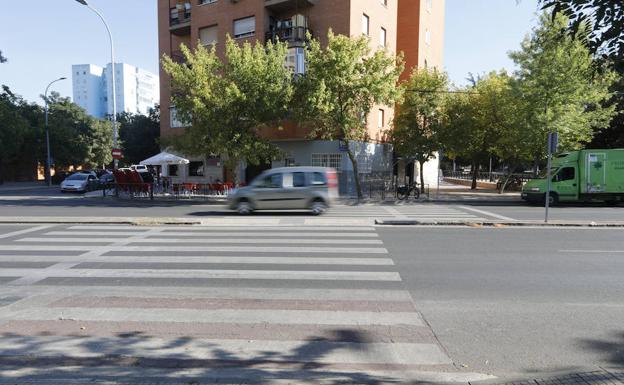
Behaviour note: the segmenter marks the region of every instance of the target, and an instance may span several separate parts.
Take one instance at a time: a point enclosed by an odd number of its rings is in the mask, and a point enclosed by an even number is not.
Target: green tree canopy
[[[527,133],[532,140],[531,146],[534,158],[539,160],[544,156],[548,132],[555,131],[559,133],[561,149],[566,150],[576,149],[591,140],[595,130],[606,127],[614,115],[614,107],[603,104],[611,95],[609,89],[616,78],[614,72],[606,68],[597,69],[590,51],[584,43],[585,30],[581,28],[575,35],[562,37],[560,32],[568,25],[566,16],[558,15],[553,19],[543,14],[538,26],[528,38],[523,42],[520,50],[509,54],[519,67],[516,74],[520,96],[525,100],[527,109],[526,124]]]
[[[172,145],[188,155],[203,155],[218,154],[222,156],[227,167],[238,183],[237,167],[242,160],[255,164],[276,157],[279,153],[278,148],[257,134],[261,127],[277,127],[288,115],[293,92],[292,73],[284,65],[287,54],[287,43],[251,44],[247,42],[240,45],[228,36],[224,62],[217,56],[215,48],[207,49],[200,43],[193,52],[182,44],[181,49],[188,63],[178,64],[165,55],[163,59],[163,67],[172,79],[172,101],[176,108],[180,120],[191,123],[185,132],[171,141]]]
[[[383,49],[371,53],[369,38],[365,37],[350,37],[342,35],[334,35],[330,30],[327,45],[323,48],[318,40],[312,40],[306,50],[306,73],[296,81],[296,94],[294,106],[300,122],[311,128],[311,137],[343,142],[353,167],[354,177],[358,198],[362,197],[356,156],[351,145],[353,141],[364,141],[367,136],[367,125],[366,118],[375,104],[391,105],[401,96],[396,84],[403,69],[402,58],[398,58]]]
[[[120,114],[118,121],[120,125],[119,131],[124,155],[124,161],[130,164],[135,164],[156,154],[160,151],[159,141],[160,135],[160,114],[159,105],[150,110],[149,115],[132,114],[126,113]]]
[[[425,162],[431,159],[440,148],[440,133],[445,123],[445,102],[449,84],[447,75],[436,70],[420,69],[414,69],[408,81],[404,84],[405,94],[403,99],[397,110],[391,135],[393,145],[396,152],[409,161],[414,160],[418,161],[422,170]],[[422,192],[424,192],[424,174],[420,171],[420,181]]]

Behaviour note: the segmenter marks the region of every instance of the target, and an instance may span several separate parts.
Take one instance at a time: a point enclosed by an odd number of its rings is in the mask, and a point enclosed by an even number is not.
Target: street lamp
[[[112,101],[113,111],[112,115],[113,135],[114,135],[113,142],[114,148],[117,148],[118,144],[118,132],[116,118],[117,112],[116,107],[116,87],[115,68],[115,64],[114,47],[113,38],[109,27],[101,13],[96,9],[91,6],[86,0],[74,0],[82,5],[86,6],[95,13],[96,13],[103,23],[108,33],[109,38],[110,42],[111,58],[112,86]],[[118,169],[118,160],[114,158],[114,169]]]
[[[47,94],[50,86],[54,83],[66,79],[66,77],[61,77],[49,83],[45,90],[44,94],[45,108],[45,121],[46,143],[47,152],[46,163],[46,167],[45,178],[46,176],[48,186],[51,186],[51,167],[50,144],[49,139],[48,116],[48,101]]]

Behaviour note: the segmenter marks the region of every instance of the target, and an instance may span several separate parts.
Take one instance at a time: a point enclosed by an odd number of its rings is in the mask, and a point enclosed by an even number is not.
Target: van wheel
[[[312,203],[311,208],[312,214],[316,216],[323,214],[326,211],[327,207],[325,203],[323,201],[317,200]]]
[[[243,201],[238,202],[237,207],[237,212],[241,215],[249,215],[253,210],[252,206],[251,205],[248,201],[245,200]]]
[[[554,193],[555,192],[550,192],[549,197],[549,206],[555,206],[559,203],[559,199],[558,194]]]

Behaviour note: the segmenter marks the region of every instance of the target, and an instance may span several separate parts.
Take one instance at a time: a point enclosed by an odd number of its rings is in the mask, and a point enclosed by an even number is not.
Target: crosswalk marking
[[[23,350],[19,339],[24,332],[37,345],[24,354],[54,358],[71,352],[72,357],[96,359],[119,355],[132,359],[155,358],[175,361],[196,360],[219,369],[211,373],[218,382],[257,380],[247,369],[248,362],[262,361],[267,373],[276,369],[275,381],[306,376],[300,368],[318,368],[317,380],[330,368],[336,378],[355,370],[377,382],[437,378],[480,378],[455,373],[454,365],[416,309],[390,254],[375,228],[369,225],[349,225],[347,220],[330,216],[313,225],[291,223],[278,226],[275,221],[258,220],[247,228],[241,218],[227,220],[221,227],[217,218],[212,218],[209,225],[181,227],[175,226],[77,225],[41,229],[37,235],[18,234],[0,246],[0,276],[19,278],[0,286],[0,295],[15,296],[19,299],[0,308],[0,332],[4,337],[0,355]],[[406,217],[435,215],[434,208],[418,213],[397,208],[395,212]],[[437,213],[445,217],[471,217],[468,213],[455,210]],[[359,213],[366,216],[376,210],[363,210]],[[228,368],[222,368],[224,356],[228,361]],[[27,264],[46,262],[39,267]]]

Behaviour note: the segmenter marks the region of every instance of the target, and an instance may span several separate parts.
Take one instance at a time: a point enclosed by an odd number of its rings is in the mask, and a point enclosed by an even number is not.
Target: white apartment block
[[[113,114],[112,82],[112,67],[110,63],[104,68],[91,64],[72,65],[73,101],[86,110],[88,114],[98,118],[105,118]],[[148,114],[150,108],[159,103],[159,82],[157,76],[143,69],[124,63],[115,63],[116,91],[116,101],[117,113],[125,112],[143,114]]]

